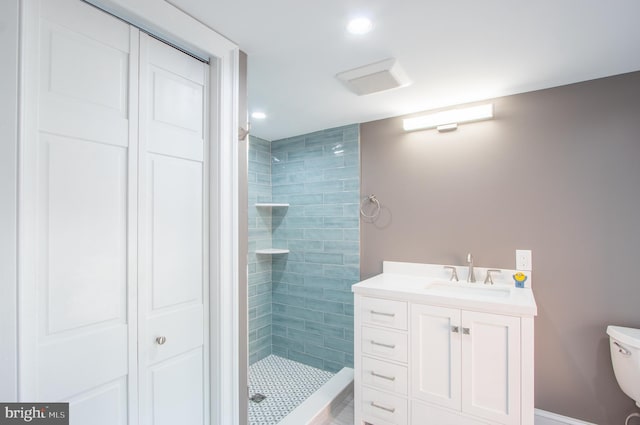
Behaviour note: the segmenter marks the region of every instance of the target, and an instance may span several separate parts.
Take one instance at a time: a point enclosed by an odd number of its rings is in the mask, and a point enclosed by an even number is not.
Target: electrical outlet
[[[516,270],[527,271],[532,271],[532,250],[516,250]]]

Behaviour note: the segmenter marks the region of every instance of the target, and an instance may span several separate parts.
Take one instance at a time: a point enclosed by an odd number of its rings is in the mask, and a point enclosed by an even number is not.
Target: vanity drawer
[[[369,297],[362,297],[360,306],[361,320],[362,324],[371,324],[389,327],[402,330],[407,330],[407,303],[403,301],[388,300]]]
[[[406,425],[408,417],[408,403],[407,399],[365,387],[362,387],[361,403],[362,419],[368,423],[378,425]]]
[[[406,333],[364,326],[363,325],[361,335],[361,349],[364,354],[376,356],[405,363],[407,362],[408,352],[408,343]]]
[[[408,387],[408,376],[407,367],[402,366],[364,356],[362,356],[361,371],[361,378],[363,384],[383,390],[396,393],[402,395],[407,395]]]

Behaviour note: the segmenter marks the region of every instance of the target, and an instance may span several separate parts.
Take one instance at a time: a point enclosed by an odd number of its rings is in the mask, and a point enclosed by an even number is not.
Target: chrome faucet
[[[469,267],[468,272],[467,282],[474,283],[476,282],[473,265],[473,257],[471,253],[468,253],[467,258],[467,263]]]

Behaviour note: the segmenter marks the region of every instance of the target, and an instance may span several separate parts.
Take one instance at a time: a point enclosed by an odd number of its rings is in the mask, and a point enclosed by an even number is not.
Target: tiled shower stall
[[[360,259],[359,238],[360,166],[359,125],[352,125],[270,142],[251,136],[249,143],[249,342],[250,364],[272,354],[335,373],[345,366],[353,367],[353,297],[350,286],[359,280]],[[255,254],[256,250],[270,247],[288,249],[290,253],[273,255]],[[257,202],[289,203],[288,207],[254,207]]]

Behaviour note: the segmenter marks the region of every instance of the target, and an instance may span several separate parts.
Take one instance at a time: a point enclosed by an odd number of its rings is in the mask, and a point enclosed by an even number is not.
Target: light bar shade
[[[422,129],[427,129],[454,124],[484,120],[493,118],[493,104],[482,105],[466,108],[453,109],[403,120],[403,127],[405,131],[412,131]],[[452,128],[446,127],[445,130],[451,130]]]

